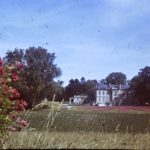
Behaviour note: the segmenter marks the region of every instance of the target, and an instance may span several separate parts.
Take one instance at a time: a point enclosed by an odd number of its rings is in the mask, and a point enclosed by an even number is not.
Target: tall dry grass
[[[16,132],[10,133],[10,137],[7,142],[3,146],[3,148],[10,149],[8,148],[15,149],[32,149],[37,148],[60,149],[64,148],[68,149],[72,148],[79,149],[83,148],[86,149],[140,149],[150,149],[150,135],[149,131],[142,133],[133,133],[128,131],[128,127],[126,128],[126,132],[120,132],[121,129],[118,121],[115,125],[114,132],[106,132],[105,130],[95,131],[90,130],[86,131],[81,129],[86,128],[91,125],[90,124],[95,123],[96,128],[100,123],[91,119],[92,116],[88,116],[84,121],[83,116],[87,115],[87,113],[78,113],[76,118],[73,118],[73,115],[76,115],[76,111],[68,111],[73,114],[70,116],[65,118],[60,112],[62,107],[63,101],[60,103],[56,103],[54,97],[50,105],[45,109],[41,111],[40,108],[30,111],[28,111],[23,115],[27,119],[31,119],[31,126],[25,129],[21,132]],[[56,122],[58,126],[63,126],[63,122],[65,124],[64,129],[58,132],[55,128],[55,121],[59,120],[61,116],[63,121],[59,122],[60,121]],[[105,125],[110,122],[106,122],[107,114],[104,118],[102,114],[102,120],[101,125]],[[73,127],[80,128],[79,130],[71,130],[71,128],[76,129]],[[36,126],[39,128],[32,128],[32,123]],[[103,127],[107,129],[110,128],[109,123],[108,126]],[[39,118],[40,119],[44,121],[40,124]],[[101,114],[94,114],[96,117]],[[46,117],[43,120],[43,114]],[[37,118],[36,122],[33,117]],[[64,114],[68,114],[67,110]],[[70,126],[66,126],[70,123]],[[94,127],[94,124],[90,127]],[[99,128],[103,128],[100,125]],[[41,126],[42,130],[39,130],[40,128]],[[97,118],[92,117],[96,120]],[[110,116],[110,118],[114,115]]]
[[[9,140],[4,147],[8,149],[9,148],[15,149],[28,148],[49,148],[47,149],[69,148],[82,149],[80,148],[89,149],[139,149],[150,149],[150,135],[149,133],[145,134],[137,134],[125,133],[127,134],[119,133],[112,133],[92,132],[58,132],[40,131],[42,132],[36,131],[22,131],[24,132],[10,134],[12,135],[11,136]]]

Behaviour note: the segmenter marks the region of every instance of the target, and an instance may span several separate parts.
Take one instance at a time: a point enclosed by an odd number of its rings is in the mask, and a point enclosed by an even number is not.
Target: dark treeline
[[[72,79],[70,80],[68,85],[65,88],[65,95],[66,97],[64,98],[69,99],[69,97],[76,95],[86,95],[88,96],[86,100],[87,103],[91,103],[92,101],[96,99],[96,95],[95,94],[96,90],[96,86],[98,82],[97,80],[87,80],[87,82],[83,76],[81,79],[81,80],[76,79]]]
[[[57,77],[61,76],[62,70],[54,63],[55,57],[55,53],[50,53],[45,49],[41,47],[30,47],[27,49],[16,49],[12,51],[8,50],[5,57],[3,58],[6,64],[13,64],[18,61],[24,64],[24,68],[19,75],[21,80],[16,83],[15,87],[20,93],[22,98],[28,102],[29,108],[31,108],[42,101],[42,100],[46,98],[51,101],[55,93],[56,97],[56,101],[60,101],[63,99],[68,100],[70,96],[79,95],[87,95],[86,103],[90,103],[96,99],[96,93],[95,95],[97,84],[101,83],[102,84],[124,84],[127,80],[126,75],[120,72],[113,72],[108,75],[105,79],[97,80],[95,79],[91,80],[87,80],[83,77],[80,79],[71,79],[66,87],[63,87],[63,81],[54,81]],[[146,66],[145,68],[139,70],[138,74],[129,81],[129,87],[119,98],[114,105],[143,105],[150,104],[150,67]]]

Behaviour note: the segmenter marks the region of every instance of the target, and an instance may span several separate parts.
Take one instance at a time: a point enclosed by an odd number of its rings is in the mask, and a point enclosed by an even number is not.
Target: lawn
[[[23,131],[19,133],[11,133],[11,138],[7,141],[6,148],[68,148],[119,148],[140,149],[138,148],[150,149],[150,143],[149,145],[150,135],[150,118],[149,107],[110,107],[82,106],[76,106],[69,109],[62,107],[59,111],[58,109],[59,105],[54,105],[56,106],[45,109],[41,109],[29,112],[24,115],[25,119],[26,117],[30,123],[29,127]]]

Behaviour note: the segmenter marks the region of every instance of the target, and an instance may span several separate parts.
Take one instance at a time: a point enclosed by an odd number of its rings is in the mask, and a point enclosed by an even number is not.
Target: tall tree
[[[88,95],[87,101],[91,103],[96,100],[96,88],[98,83],[97,80],[87,80],[86,85],[86,91],[87,97]]]
[[[133,77],[131,81],[131,88],[133,92],[134,99],[139,102],[139,105],[146,105],[144,104],[149,103],[150,105],[150,67],[148,66],[144,67],[142,70],[141,68],[137,76]]]
[[[24,56],[24,50],[22,49],[17,49],[16,47],[14,51],[12,51],[8,50],[6,54],[6,57],[4,59],[5,63],[8,63],[15,64],[15,61],[18,61],[22,63],[25,63]]]
[[[81,94],[80,91],[80,83],[78,79],[70,79],[69,83],[65,88],[65,93],[66,97],[65,95],[66,99],[67,99],[72,96]]]
[[[85,94],[87,90],[86,85],[86,81],[84,77],[83,76],[80,80],[79,93],[81,94]]]
[[[126,81],[126,75],[120,72],[113,72],[109,74],[106,78],[107,83],[110,84],[117,84],[115,85],[124,84]]]
[[[150,67],[148,66],[145,67],[139,70],[138,75],[134,76],[131,80],[132,81],[129,81],[130,88],[127,90],[121,95],[120,96],[116,102],[118,102],[115,104],[122,105],[146,105],[146,104],[150,105]]]
[[[47,97],[49,93],[51,93],[52,90],[53,92],[54,84],[55,83],[53,79],[61,75],[61,71],[54,62],[55,58],[55,54],[53,53],[48,53],[47,50],[41,47],[36,47],[38,48],[32,47],[30,47],[24,51],[15,49],[14,51],[8,51],[6,57],[4,58],[7,64],[8,63],[12,63],[16,60],[19,61],[24,62],[25,66],[25,72],[22,73],[22,79],[23,77],[24,84],[20,84],[20,87],[18,84],[18,90],[20,90],[21,94],[26,98],[30,106],[31,107],[32,107],[40,102],[43,98]]]
[[[65,99],[65,88],[63,86],[63,81],[58,80],[56,83],[54,80],[53,84],[53,88],[51,88],[51,92],[49,92],[47,98],[49,99],[53,99],[54,97],[54,93],[55,95],[55,100],[58,101],[62,101],[64,99],[65,101],[64,97]]]

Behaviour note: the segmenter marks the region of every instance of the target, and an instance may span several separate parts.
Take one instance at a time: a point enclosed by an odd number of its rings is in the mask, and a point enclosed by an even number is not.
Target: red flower
[[[19,104],[19,110],[21,110],[21,111],[26,109],[24,108],[23,104]]]
[[[18,123],[21,123],[19,124],[25,127],[29,124],[24,120],[22,120]]]
[[[4,68],[0,67],[0,74],[1,76],[4,72]]]
[[[18,66],[16,65],[2,65],[4,64],[1,58],[0,59],[0,106],[2,110],[4,117],[9,117],[9,118],[12,122],[14,125],[7,128],[4,127],[8,126],[8,124],[2,117],[2,120],[0,124],[0,133],[2,130],[6,131],[10,129],[12,131],[19,131],[24,127],[28,125],[28,123],[24,120],[21,119],[17,120],[18,119],[17,115],[18,111],[25,110],[25,107],[27,107],[27,103],[24,101],[20,99],[20,93],[14,88],[13,87],[13,82],[19,80],[18,74],[19,72],[19,68],[23,68],[23,64],[20,64],[19,62]],[[4,104],[3,106],[4,102],[6,102],[5,105]],[[18,121],[18,125],[17,123]],[[4,107],[1,107],[2,106]]]
[[[25,101],[24,100],[23,104],[25,108],[28,106],[27,102]]]
[[[22,104],[25,109],[27,107],[27,105],[26,101],[21,100],[20,103],[21,104]]]
[[[16,123],[20,125],[25,127],[26,126],[28,125],[27,121],[23,120],[22,121],[20,117],[19,116],[16,120]]]
[[[13,75],[12,77],[13,81],[18,81],[19,79],[20,78],[16,75]]]
[[[3,63],[3,62],[1,58],[0,61],[0,67]]]
[[[14,96],[12,95],[8,97],[12,100],[14,99]]]
[[[14,88],[15,89],[10,88],[7,92],[9,94],[9,98],[12,99],[19,98],[20,97],[20,93]]]
[[[5,85],[6,85],[6,80],[4,79],[2,79],[2,84]]]
[[[24,67],[24,64],[20,63],[19,65],[18,63],[18,68],[21,69],[25,68]]]
[[[16,119],[17,115],[15,114],[13,114],[11,115],[12,119]]]
[[[17,97],[15,98],[20,97],[20,94],[15,88],[14,93],[14,97]]]

